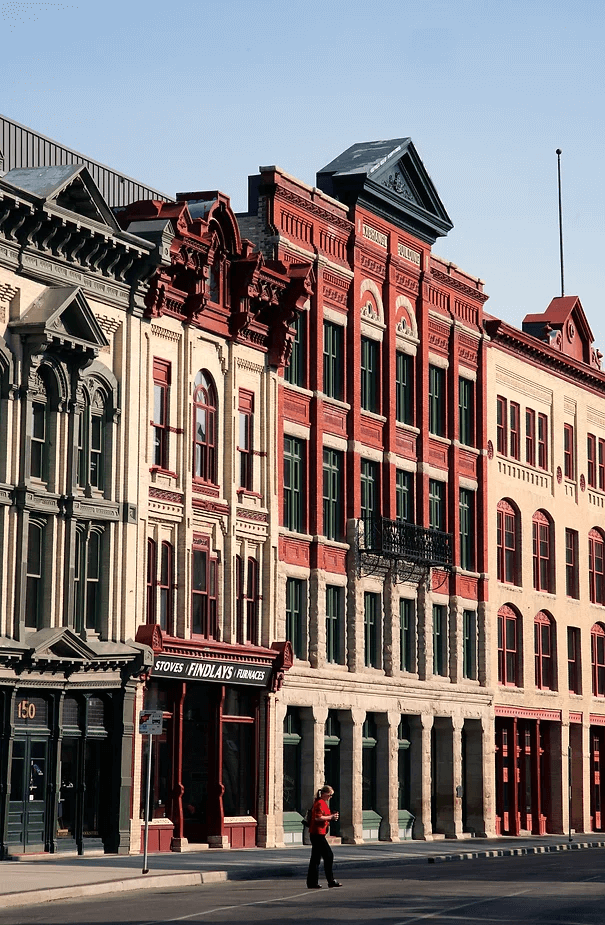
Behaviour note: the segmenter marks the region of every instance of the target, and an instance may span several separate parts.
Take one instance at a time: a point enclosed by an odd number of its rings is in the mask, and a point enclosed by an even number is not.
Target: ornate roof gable
[[[561,296],[553,299],[544,313],[527,314],[522,323],[522,330],[566,355],[597,369],[601,368],[601,353],[592,346],[594,338],[579,298],[575,296]]]
[[[65,211],[76,214],[110,228],[112,232],[117,231],[119,227],[113,214],[101,195],[88,170],[82,163],[56,166],[32,168],[16,168],[10,171],[4,176],[3,181]]]
[[[108,346],[108,342],[94,315],[80,287],[49,287],[40,295],[34,301],[20,318],[10,322],[10,327],[22,335],[39,341],[41,345],[45,344],[64,349],[82,351],[96,356],[100,348]]]
[[[350,205],[361,204],[379,216],[399,226],[422,240],[432,244],[440,236],[447,234],[453,225],[427,172],[410,138],[354,144],[317,173],[317,186],[328,194]]]

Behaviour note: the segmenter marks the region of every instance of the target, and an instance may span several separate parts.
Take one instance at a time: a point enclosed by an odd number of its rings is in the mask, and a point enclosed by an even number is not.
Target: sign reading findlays
[[[271,674],[271,666],[218,660],[188,658],[162,655],[157,655],[152,673],[154,677],[162,677],[185,680],[197,680],[210,682],[249,685],[266,687]]]

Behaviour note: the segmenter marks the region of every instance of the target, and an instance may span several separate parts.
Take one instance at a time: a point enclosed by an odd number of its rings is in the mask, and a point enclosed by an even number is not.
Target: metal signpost
[[[152,756],[152,747],[153,735],[158,735],[162,733],[163,721],[163,712],[157,711],[140,711],[139,718],[139,733],[143,735],[147,734],[149,738],[145,809],[144,847],[143,874],[149,873],[148,862],[148,839],[150,804],[151,776]]]

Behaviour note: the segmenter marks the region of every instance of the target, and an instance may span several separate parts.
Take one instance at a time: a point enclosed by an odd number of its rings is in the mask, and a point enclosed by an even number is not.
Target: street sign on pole
[[[163,715],[162,711],[140,711],[139,716],[139,733],[148,735],[149,739],[145,808],[144,851],[144,857],[142,874],[146,874],[149,872],[148,863],[148,840],[151,784],[152,750],[153,735],[157,735],[162,733],[163,723]]]

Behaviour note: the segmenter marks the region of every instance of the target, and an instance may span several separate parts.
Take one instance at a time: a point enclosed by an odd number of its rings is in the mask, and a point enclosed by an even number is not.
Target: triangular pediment
[[[112,211],[103,198],[86,166],[82,164],[70,164],[32,168],[16,168],[10,171],[3,177],[3,181],[31,194],[49,204],[55,204],[62,209],[110,228],[114,232],[120,229]]]
[[[522,327],[523,331],[547,343],[554,348],[571,357],[600,369],[600,362],[593,347],[594,338],[579,297],[575,296],[561,296],[553,298],[545,312],[527,315],[523,321]]]
[[[44,629],[31,634],[26,641],[32,661],[44,661],[48,659],[67,660],[92,661],[98,659],[98,654],[70,628],[66,627]]]
[[[97,352],[102,348],[108,346],[108,342],[93,313],[80,287],[48,287],[29,307],[20,319],[11,322],[11,327],[23,334],[36,334],[59,345],[68,344]]]
[[[410,138],[401,138],[387,141],[361,143],[352,146],[317,173],[317,186],[330,195],[350,205],[360,204],[431,244],[439,236],[446,235],[453,225],[427,172]]]

